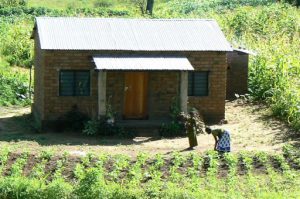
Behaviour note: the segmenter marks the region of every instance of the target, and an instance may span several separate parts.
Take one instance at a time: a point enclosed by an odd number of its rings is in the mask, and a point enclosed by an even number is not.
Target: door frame
[[[147,71],[128,71],[124,72],[124,81],[123,88],[124,86],[123,95],[123,102],[122,115],[122,119],[125,120],[145,120],[149,119],[149,72]],[[143,73],[144,80],[146,80],[146,84],[143,88],[145,92],[144,97],[142,100],[143,106],[142,104],[144,113],[143,116],[139,117],[131,117],[126,116],[126,90],[125,92],[126,86],[126,75],[132,73]]]

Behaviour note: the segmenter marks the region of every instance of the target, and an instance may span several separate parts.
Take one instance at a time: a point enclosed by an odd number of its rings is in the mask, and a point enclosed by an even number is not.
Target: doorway
[[[124,103],[124,114],[123,112],[124,119],[147,119],[148,115],[148,106],[147,108],[148,99],[147,101],[148,95],[148,73],[146,72],[125,72],[125,84],[124,93],[125,91],[124,98],[125,96]]]

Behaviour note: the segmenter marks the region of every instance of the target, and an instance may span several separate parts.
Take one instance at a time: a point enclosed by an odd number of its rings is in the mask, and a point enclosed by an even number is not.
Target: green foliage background
[[[286,121],[294,128],[300,129],[300,60],[300,13],[299,8],[283,3],[279,3],[275,0],[212,0],[208,1],[196,0],[155,0],[153,16],[142,15],[138,4],[144,0],[77,0],[55,1],[23,0],[0,0],[0,41],[1,89],[0,105],[19,104],[31,103],[28,97],[28,73],[21,72],[8,75],[12,68],[19,67],[28,68],[32,66],[32,51],[33,43],[30,38],[35,16],[78,16],[119,17],[176,18],[215,18],[223,30],[228,40],[236,47],[240,46],[256,52],[258,56],[250,56],[249,79],[249,92],[253,100],[262,100],[269,104],[274,114]],[[17,82],[24,82],[25,94],[20,86],[12,86],[8,78],[12,78]],[[26,100],[20,100],[20,89],[22,94]]]

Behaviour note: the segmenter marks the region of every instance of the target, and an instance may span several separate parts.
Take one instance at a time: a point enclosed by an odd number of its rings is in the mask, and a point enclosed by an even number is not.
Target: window
[[[208,96],[208,76],[209,72],[207,71],[203,72],[199,72],[195,71],[197,72],[189,72],[188,77],[188,96]]]
[[[90,72],[87,70],[82,71],[72,70],[61,70],[59,76],[59,95],[62,96],[89,96],[90,94]]]

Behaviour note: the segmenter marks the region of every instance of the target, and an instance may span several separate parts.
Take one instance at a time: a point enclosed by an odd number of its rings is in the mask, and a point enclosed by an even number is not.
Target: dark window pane
[[[76,78],[75,91],[76,95],[81,96],[88,96],[90,92],[90,81],[89,72],[83,71],[85,72],[77,72],[76,74]]]
[[[199,96],[207,96],[208,92],[208,86],[207,82],[208,82],[207,72],[196,72],[194,75],[194,95]]]
[[[81,71],[67,70],[64,70],[60,71],[60,82],[59,88],[60,86],[60,90],[59,92],[60,96],[89,96],[90,94],[90,72],[88,71]]]
[[[208,72],[190,72],[189,74],[188,91],[188,95],[191,96],[207,96],[208,94]]]
[[[63,96],[72,96],[73,94],[74,75],[75,74],[71,71],[61,71],[60,74],[60,95]]]

